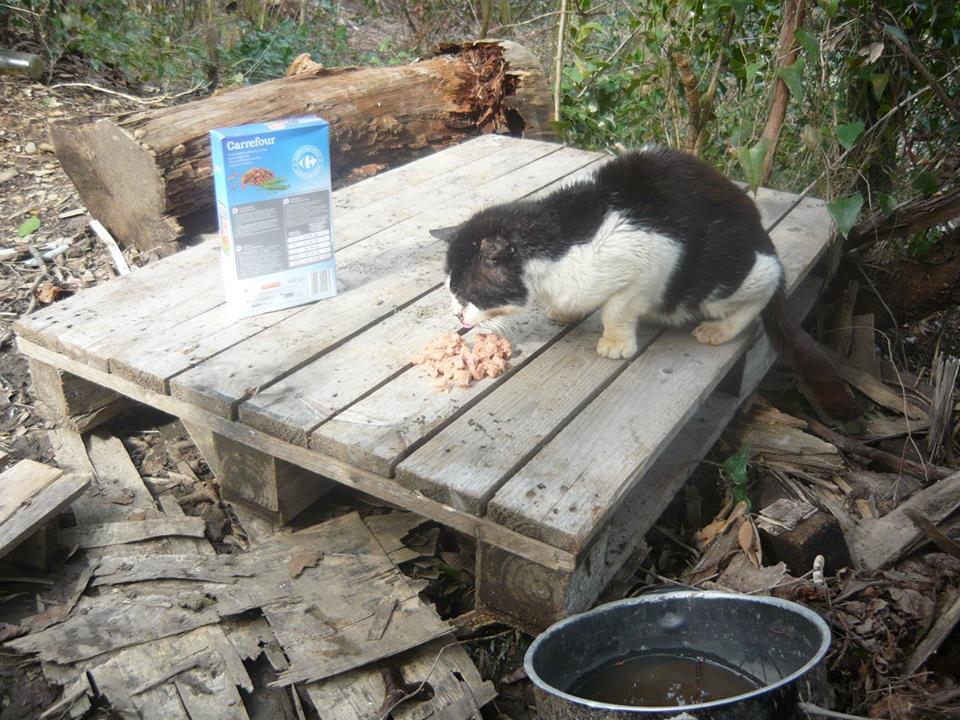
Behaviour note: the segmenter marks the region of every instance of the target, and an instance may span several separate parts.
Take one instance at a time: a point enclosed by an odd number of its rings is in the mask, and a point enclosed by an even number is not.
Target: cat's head
[[[464,327],[489,324],[497,318],[522,311],[528,301],[529,293],[523,279],[523,260],[502,216],[494,210],[481,212],[459,226],[434,233],[448,240],[446,264],[448,290],[451,294],[453,313]]]

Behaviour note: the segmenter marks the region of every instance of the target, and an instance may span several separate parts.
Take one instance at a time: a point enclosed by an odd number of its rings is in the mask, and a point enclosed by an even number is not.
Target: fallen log
[[[77,188],[91,215],[101,221],[122,244],[169,254],[186,228],[214,225],[212,172],[208,136],[209,129],[316,113],[330,123],[331,168],[335,187],[372,165],[379,169],[394,166],[479,134],[497,132],[537,139],[551,138],[549,122],[550,94],[534,55],[510,41],[479,41],[445,46],[435,56],[404,66],[368,68],[313,68],[297,74],[172,107],[144,111],[110,119],[81,118],[52,122],[49,135],[63,168]]]

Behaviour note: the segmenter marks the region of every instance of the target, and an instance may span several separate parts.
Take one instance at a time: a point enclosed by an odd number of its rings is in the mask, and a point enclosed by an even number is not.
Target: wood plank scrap
[[[398,706],[390,713],[395,720],[424,720],[428,718],[468,718],[496,696],[493,684],[482,679],[463,647],[450,635],[435,640],[417,649],[391,659],[349,671],[323,681],[307,684],[306,690],[316,710],[324,720],[354,720],[358,718],[376,718],[384,700],[386,689],[382,671],[391,666],[400,670],[407,683],[428,682],[433,691],[433,697],[425,701],[411,701]]]
[[[960,507],[960,472],[956,472],[915,494],[905,502],[882,518],[865,522],[846,535],[852,557],[860,568],[870,571],[877,570],[894,562],[906,552],[912,544],[924,536],[922,530],[911,521],[908,513],[912,510],[922,513],[933,523],[941,522]]]
[[[90,481],[88,476],[65,474],[61,470],[27,459],[0,473],[0,558],[15,550],[20,544],[50,521],[84,491]]]
[[[237,688],[254,689],[242,661],[268,654],[279,674],[273,686],[338,677],[400,653],[416,652],[427,642],[422,663],[432,664],[440,647],[450,642],[450,627],[425,603],[357,514],[352,513],[293,534],[279,534],[238,555],[132,553],[125,557],[102,557],[88,570],[101,594],[81,597],[74,612],[41,630],[7,643],[9,648],[34,655],[69,680],[68,667],[90,674],[99,690],[117,710],[146,718],[243,720],[248,717]],[[444,660],[435,667],[434,717],[468,718],[495,695],[491,685],[482,681],[461,647],[443,650]],[[423,522],[411,516],[390,524],[396,529]],[[233,620],[258,608],[265,619]],[[421,711],[398,711],[397,718],[428,717]],[[168,517],[138,523],[198,520]],[[131,522],[101,523],[100,528],[128,526]],[[313,561],[290,563],[309,552]],[[440,646],[429,643],[446,635]]]

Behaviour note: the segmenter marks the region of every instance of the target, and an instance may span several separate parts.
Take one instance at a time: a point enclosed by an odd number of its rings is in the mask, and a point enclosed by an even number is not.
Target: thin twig
[[[160,103],[194,93],[202,87],[202,84],[198,84],[185,91],[172,95],[164,95],[151,98],[141,98],[114,90],[89,83],[75,82],[60,83],[49,86],[51,89],[68,87],[79,87],[86,88],[127,99],[133,102],[146,105]]]
[[[805,702],[801,702],[797,704],[800,709],[809,714],[814,715],[842,720],[869,720],[867,717],[838,712],[826,709],[810,703]]]
[[[906,58],[915,68],[928,84],[941,101],[957,123],[960,123],[960,111],[938,81],[920,59],[898,35],[890,27],[885,25],[882,30],[893,42]],[[879,29],[876,24],[874,28]]]
[[[561,0],[558,33],[555,68],[554,101],[554,120],[559,123],[560,117],[560,98],[562,78],[564,39],[566,28],[567,4],[567,0]]]

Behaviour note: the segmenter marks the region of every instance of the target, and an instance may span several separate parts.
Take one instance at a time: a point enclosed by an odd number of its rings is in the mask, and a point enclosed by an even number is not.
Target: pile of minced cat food
[[[468,388],[472,381],[480,380],[487,377],[494,378],[502,374],[512,353],[510,342],[505,338],[496,334],[476,333],[473,349],[458,333],[450,332],[441,335],[433,340],[411,359],[413,364],[420,365],[429,377],[434,378],[434,386],[436,390],[443,392],[449,389],[451,383],[461,388]]]

